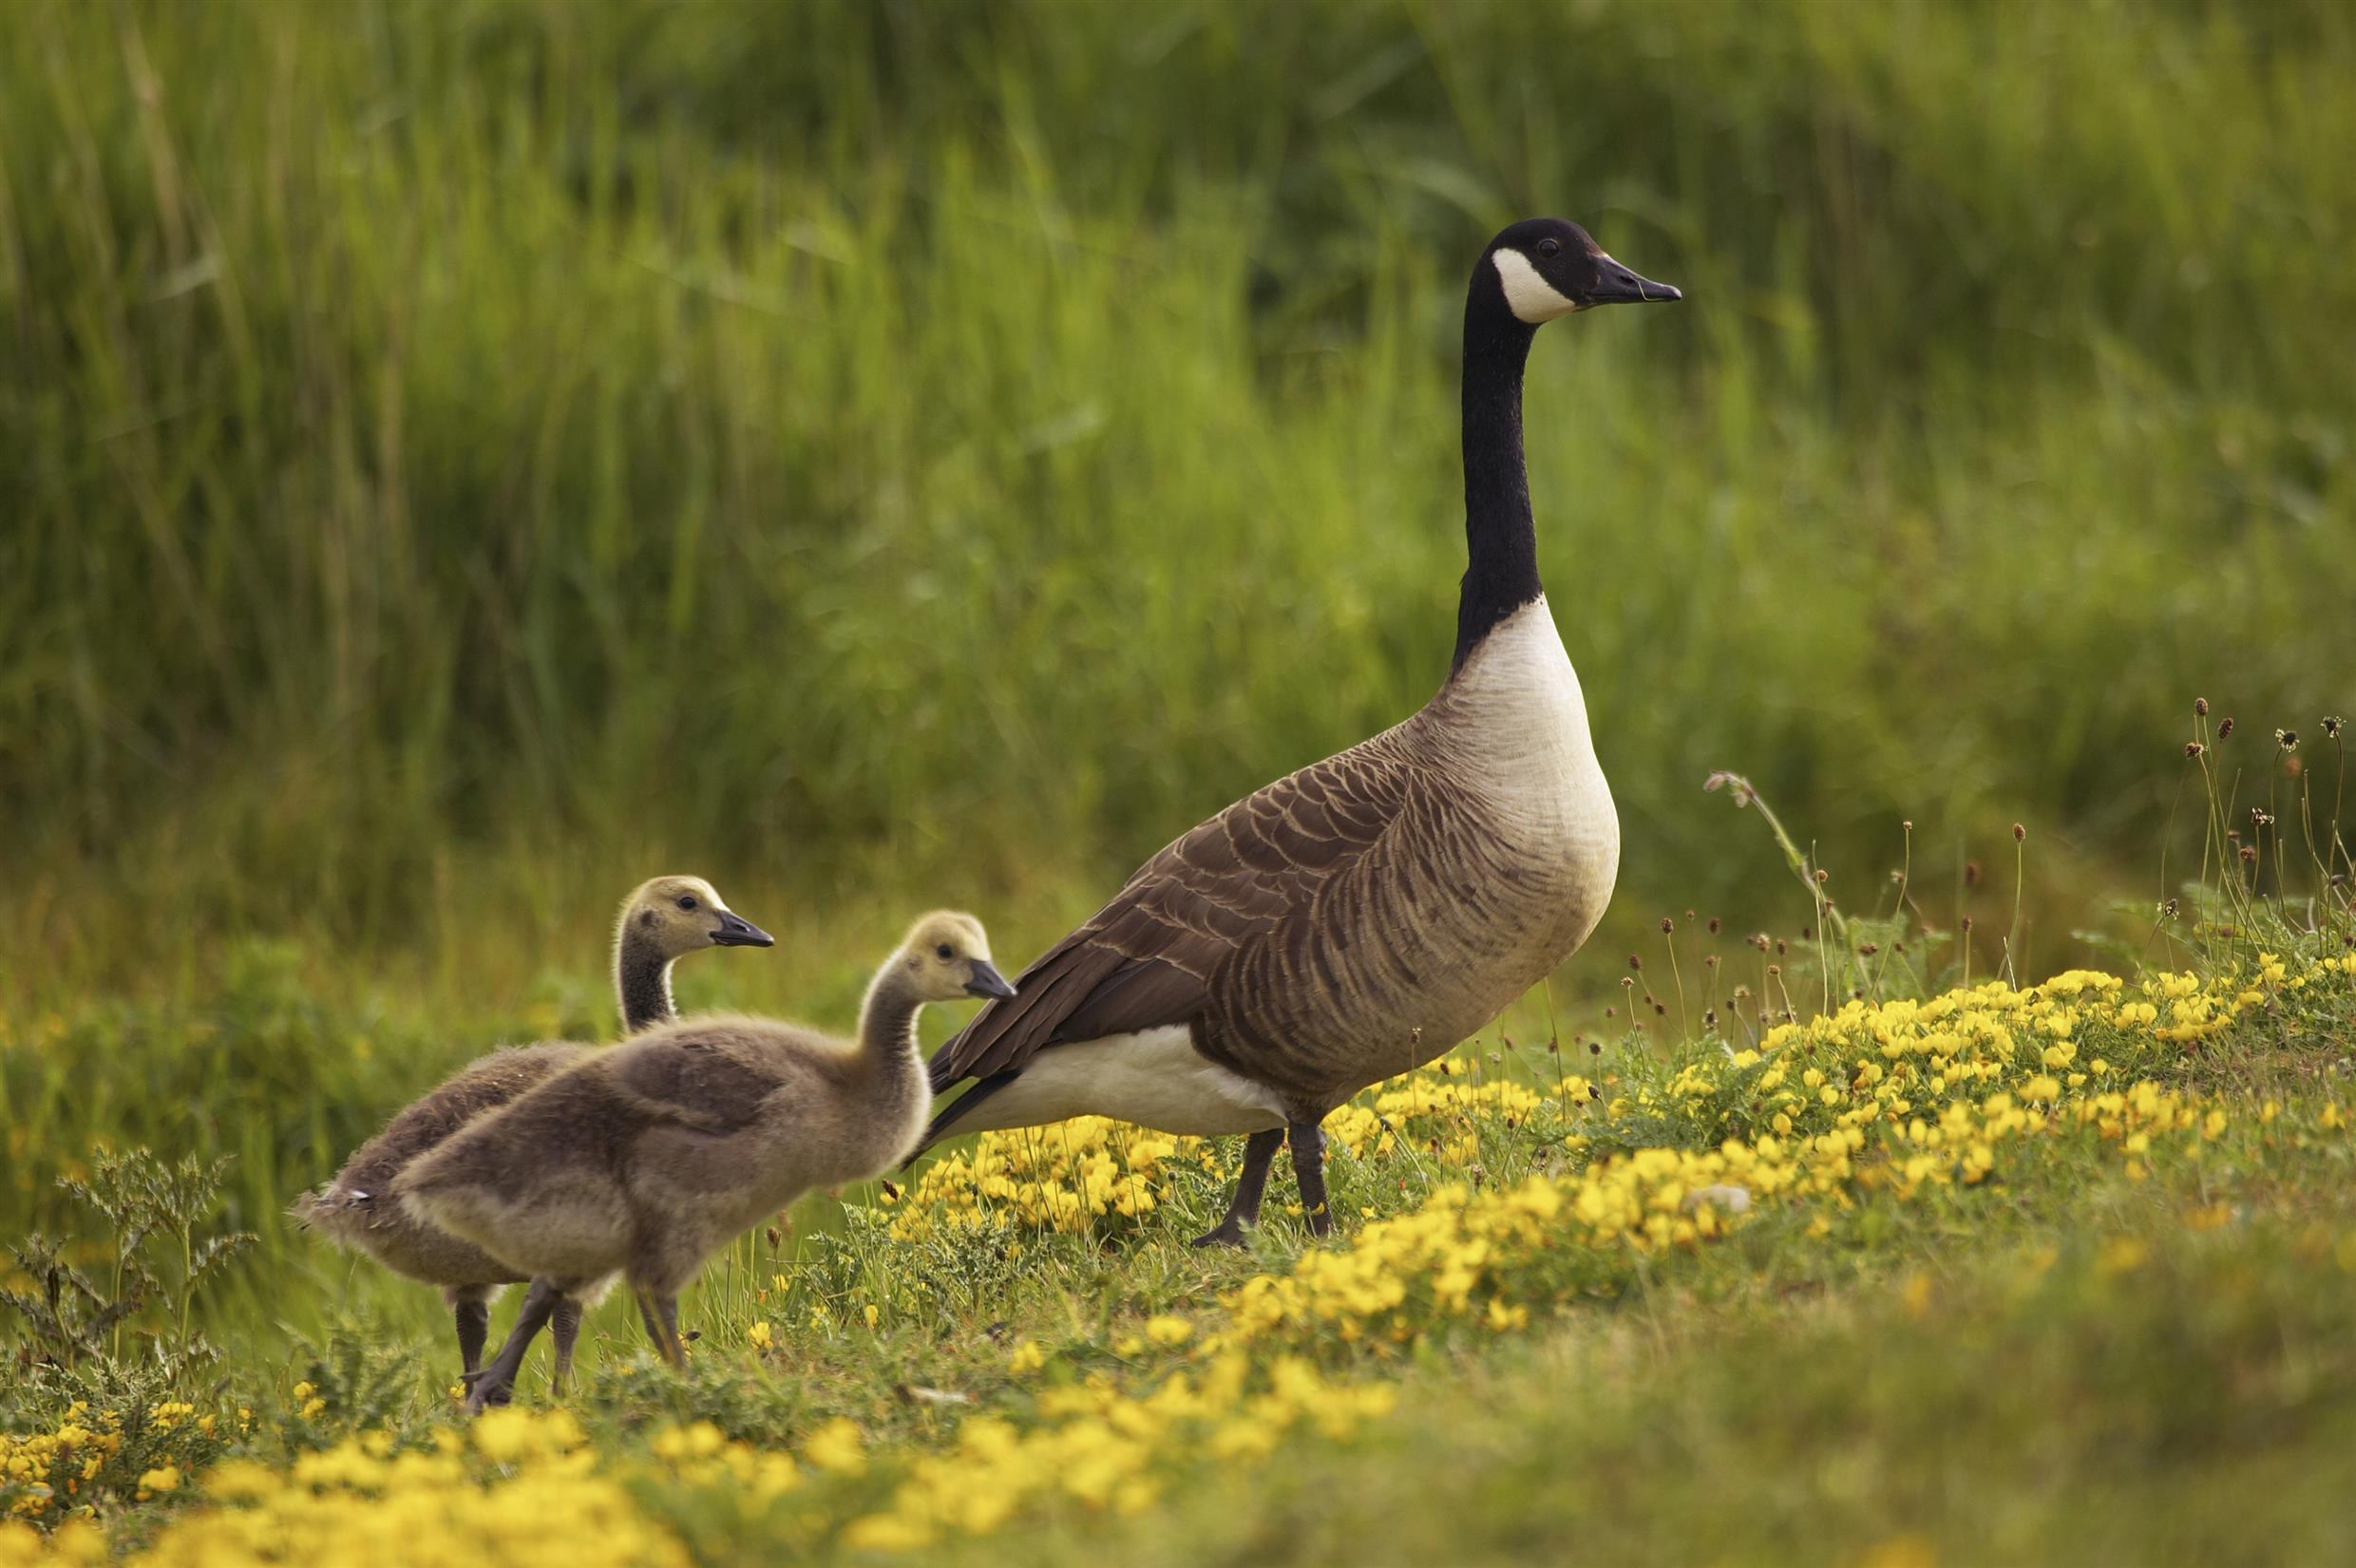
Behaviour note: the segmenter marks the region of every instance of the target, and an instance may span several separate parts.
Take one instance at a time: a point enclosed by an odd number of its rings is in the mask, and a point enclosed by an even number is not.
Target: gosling
[[[1015,991],[993,964],[983,927],[968,915],[939,911],[920,918],[867,989],[854,1042],[760,1017],[705,1017],[653,1030],[583,1061],[466,1128],[403,1170],[392,1190],[418,1222],[459,1236],[535,1283],[507,1344],[481,1376],[485,1383],[512,1378],[529,1332],[553,1311],[553,1302],[620,1272],[627,1278],[655,1349],[674,1369],[684,1365],[675,1297],[707,1259],[736,1236],[809,1191],[884,1174],[917,1148],[931,1102],[915,1024],[923,1004],[964,997],[1009,998]]]
[[[597,1048],[576,1042],[551,1041],[502,1049],[476,1061],[398,1113],[380,1133],[357,1149],[331,1183],[297,1200],[290,1212],[297,1220],[404,1276],[440,1287],[454,1318],[465,1383],[475,1384],[487,1333],[490,1303],[504,1286],[526,1278],[466,1240],[416,1219],[389,1198],[399,1172],[476,1117],[506,1104],[594,1053]],[[772,946],[772,937],[732,913],[710,883],[699,878],[672,875],[643,883],[622,905],[615,945],[614,975],[624,1031],[628,1035],[676,1019],[669,971],[677,958],[707,947]],[[555,1385],[560,1393],[568,1375],[583,1301],[569,1295],[550,1306]]]

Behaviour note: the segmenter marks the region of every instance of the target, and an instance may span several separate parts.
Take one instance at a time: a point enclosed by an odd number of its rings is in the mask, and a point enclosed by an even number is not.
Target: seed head
[[[2342,731],[2343,720],[2338,716],[2325,716],[2320,722],[2322,729],[2327,738],[2337,739]]]
[[[2012,826],[2012,834],[2017,843],[2025,840],[2025,828],[2023,823],[2016,822]]]
[[[2186,744],[2184,749],[2184,756],[2189,759],[2194,759],[2203,755],[2206,749],[2205,746],[2196,740]]]
[[[2278,746],[2285,752],[2294,751],[2298,744],[2297,731],[2278,728],[2273,732]]]
[[[1869,941],[1860,945],[1858,950],[1861,955],[1872,956],[1879,952],[1878,943]]]
[[[1814,879],[1819,884],[1829,881],[1829,872],[1823,869],[1817,869],[1814,874]]]
[[[1973,916],[1966,915],[1962,917],[1961,926],[1964,933],[1968,933],[1973,927]]]
[[[1718,935],[1722,927],[1720,917],[1713,916],[1707,922],[1706,929],[1712,935]]]
[[[1675,928],[1672,917],[1663,916],[1660,922],[1662,932],[1665,935],[1673,934]]]
[[[2220,721],[2217,731],[2217,736],[2221,740],[2231,735],[2235,722],[2231,715],[2223,717]]]
[[[1632,971],[1641,971],[1642,967],[1641,955],[1633,954],[1629,954],[1629,966]]]
[[[1981,868],[1977,860],[1966,861],[1965,868],[1965,881],[1966,888],[1976,887],[1981,879]]]
[[[2206,716],[2210,710],[2209,703],[2205,697],[2195,698],[2194,710],[2197,716]]]
[[[2258,853],[2254,846],[2243,845],[2239,851],[2239,858],[2245,863],[2254,863],[2258,858]]]

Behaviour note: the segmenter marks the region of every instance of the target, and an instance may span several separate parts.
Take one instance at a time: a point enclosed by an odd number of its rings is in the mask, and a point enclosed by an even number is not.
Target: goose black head
[[[1530,218],[1506,228],[1492,241],[1480,265],[1495,275],[1503,303],[1515,318],[1530,328],[1568,313],[1606,304],[1678,301],[1682,293],[1673,286],[1644,278],[1607,255],[1580,225],[1561,218]]]

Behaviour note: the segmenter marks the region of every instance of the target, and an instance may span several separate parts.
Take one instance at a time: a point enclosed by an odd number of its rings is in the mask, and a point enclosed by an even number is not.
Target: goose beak
[[[1585,303],[1591,305],[1615,303],[1671,302],[1682,300],[1682,291],[1671,285],[1647,279],[1607,256],[1600,256],[1598,260],[1601,277],[1597,286],[1589,291]]]
[[[720,924],[711,939],[716,947],[770,947],[774,945],[774,937],[728,910],[719,914]]]
[[[975,960],[972,965],[972,973],[965,987],[967,992],[975,996],[998,999],[1012,999],[1016,993],[1016,988],[987,960]]]

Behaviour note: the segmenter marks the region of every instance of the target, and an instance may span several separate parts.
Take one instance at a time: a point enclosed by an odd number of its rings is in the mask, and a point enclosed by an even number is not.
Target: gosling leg
[[[677,1304],[675,1294],[665,1294],[656,1297],[656,1307],[661,1322],[668,1347],[670,1359],[674,1369],[684,1371],[686,1359],[683,1340],[677,1326]]]
[[[1243,1167],[1224,1218],[1213,1229],[1191,1241],[1194,1247],[1243,1246],[1244,1230],[1257,1224],[1274,1156],[1286,1136],[1283,1128],[1271,1128],[1250,1134],[1246,1140]]]
[[[1289,1125],[1288,1132],[1296,1179],[1310,1231],[1316,1237],[1329,1236],[1333,1228],[1323,1170],[1325,1138],[1318,1123],[1297,1121]]]
[[[479,1415],[486,1406],[508,1404],[512,1398],[513,1384],[531,1343],[548,1320],[561,1297],[546,1280],[533,1280],[507,1338],[490,1365],[475,1374],[466,1403],[468,1415]]]
[[[642,1320],[660,1357],[675,1370],[684,1370],[685,1363],[684,1350],[677,1333],[675,1295],[658,1295],[644,1287],[634,1291]]]
[[[462,1379],[471,1378],[480,1369],[483,1349],[486,1341],[489,1322],[489,1304],[477,1294],[452,1292],[451,1305],[462,1363]]]
[[[554,1356],[551,1383],[553,1396],[561,1398],[569,1389],[576,1342],[582,1320],[583,1311],[581,1303],[570,1294],[559,1297],[549,1319]]]

